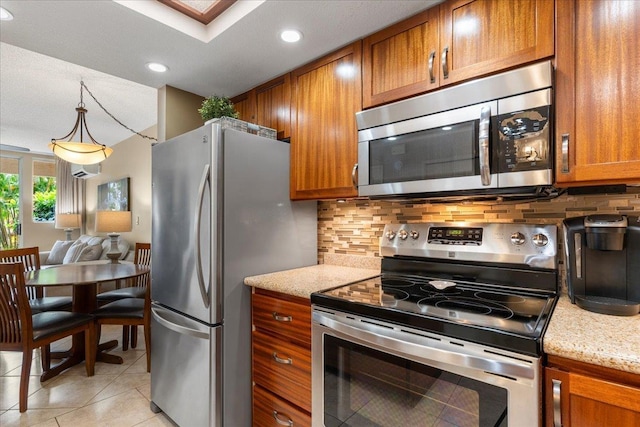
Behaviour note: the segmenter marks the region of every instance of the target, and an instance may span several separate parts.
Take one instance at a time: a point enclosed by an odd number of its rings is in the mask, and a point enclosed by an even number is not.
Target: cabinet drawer
[[[253,389],[253,427],[277,427],[283,425],[289,425],[295,427],[311,427],[311,418],[309,414],[305,412],[256,385]]]
[[[307,344],[309,349],[311,342],[311,307],[309,301],[304,304],[255,293],[253,295],[253,324],[257,330],[263,330],[279,334],[289,339]]]
[[[279,340],[271,336],[255,331],[253,335],[253,379],[255,383],[310,412],[311,408],[311,355],[310,350],[286,341]]]

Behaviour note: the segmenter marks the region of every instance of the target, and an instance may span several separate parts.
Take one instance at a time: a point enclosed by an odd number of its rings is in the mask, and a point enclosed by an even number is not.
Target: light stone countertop
[[[545,353],[596,365],[633,373],[640,374],[640,315],[630,316],[617,316],[594,313],[580,308],[576,305],[572,305],[567,295],[563,294],[559,299],[543,339],[543,347]]]
[[[335,259],[325,255],[325,262],[330,261],[335,264],[322,264],[282,271],[260,275],[247,277],[244,280],[245,285],[309,299],[312,293],[380,275],[380,261],[372,257],[356,257]],[[335,265],[339,263],[342,264],[357,265],[357,267]],[[353,263],[353,258],[356,258],[358,262]]]

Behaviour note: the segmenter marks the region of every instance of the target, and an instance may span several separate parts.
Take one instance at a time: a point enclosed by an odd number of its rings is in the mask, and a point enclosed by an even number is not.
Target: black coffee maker
[[[569,295],[571,302],[586,310],[606,314],[627,316],[638,314],[640,310],[640,216],[604,215],[590,215],[581,217],[570,218],[563,221],[564,238],[567,258],[567,281]]]

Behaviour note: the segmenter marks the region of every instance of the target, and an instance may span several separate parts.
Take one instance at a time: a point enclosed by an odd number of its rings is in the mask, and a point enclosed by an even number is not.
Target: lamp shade
[[[49,143],[49,149],[51,149],[55,155],[68,162],[83,165],[95,164],[104,160],[112,154],[113,149],[102,145],[98,145],[90,143],[76,142],[56,142]]]
[[[131,231],[132,226],[131,219],[131,211],[96,211],[96,223],[95,228],[96,232],[104,232],[108,233],[115,232],[124,232]]]
[[[69,213],[63,214],[60,213],[55,215],[55,228],[60,229],[75,229],[80,228],[80,214]]]

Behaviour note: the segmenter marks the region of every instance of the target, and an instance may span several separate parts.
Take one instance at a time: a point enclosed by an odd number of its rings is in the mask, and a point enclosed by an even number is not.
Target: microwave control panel
[[[501,172],[511,172],[544,169],[550,169],[551,155],[550,105],[500,115],[496,116],[497,125],[500,163],[499,168]]]

